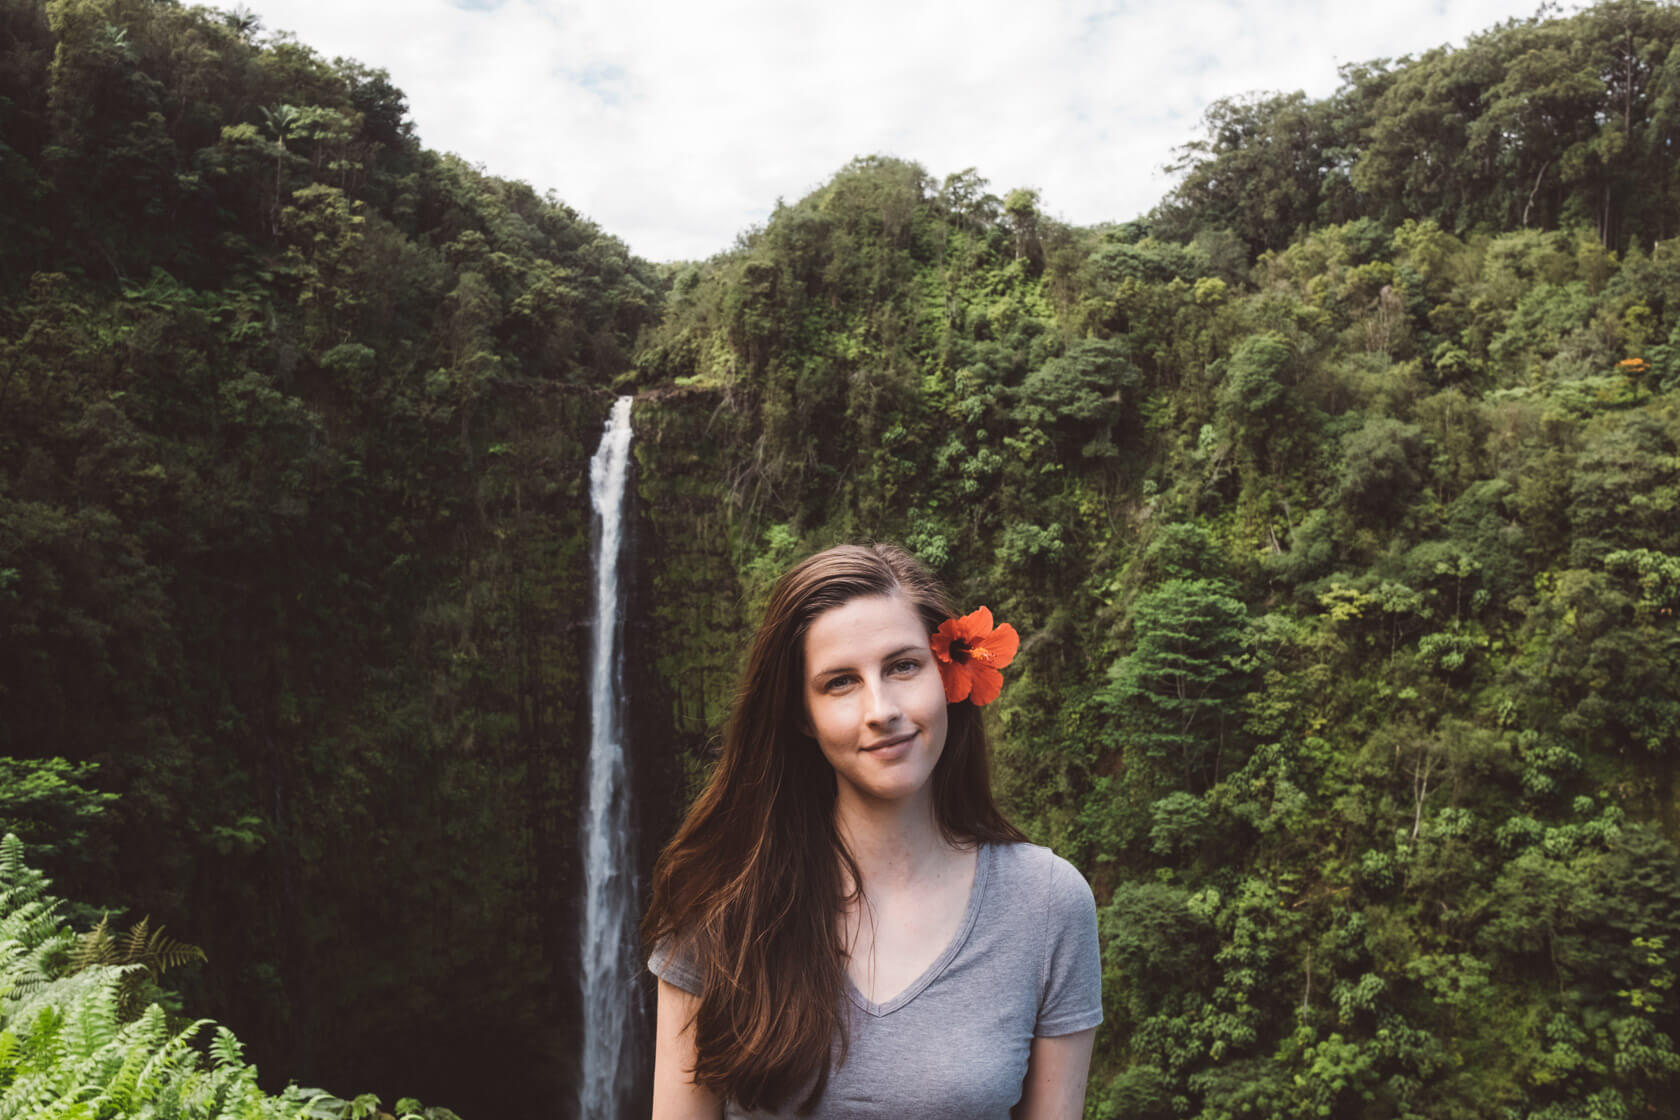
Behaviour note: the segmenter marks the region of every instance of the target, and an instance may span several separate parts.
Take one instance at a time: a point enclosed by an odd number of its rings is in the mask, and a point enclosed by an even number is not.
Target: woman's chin
[[[906,805],[925,798],[931,798],[931,789],[927,780],[918,780],[918,776],[906,774],[902,780],[887,779],[859,784],[847,783],[842,789],[852,800],[875,807],[886,807]]]

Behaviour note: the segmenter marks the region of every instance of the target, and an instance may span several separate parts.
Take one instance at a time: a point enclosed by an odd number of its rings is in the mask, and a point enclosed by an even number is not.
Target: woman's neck
[[[959,853],[939,830],[930,798],[920,798],[908,803],[881,803],[841,798],[835,805],[836,825],[861,874],[866,894],[912,886],[944,871]]]

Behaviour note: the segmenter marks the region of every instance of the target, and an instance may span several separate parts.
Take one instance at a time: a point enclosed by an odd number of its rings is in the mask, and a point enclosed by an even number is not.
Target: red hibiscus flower
[[[1018,650],[1019,638],[1013,627],[1007,624],[994,626],[991,611],[983,606],[966,616],[945,620],[932,635],[930,641],[948,701],[954,703],[967,699],[979,707],[989,703],[1000,695],[1002,683],[1001,669],[1009,664]]]

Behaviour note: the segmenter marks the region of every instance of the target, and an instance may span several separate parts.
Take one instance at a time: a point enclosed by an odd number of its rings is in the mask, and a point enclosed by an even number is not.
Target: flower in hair
[[[1000,695],[1002,683],[1001,669],[1009,664],[1018,650],[1019,638],[1013,627],[1008,624],[994,626],[991,611],[983,606],[969,614],[942,622],[932,635],[930,641],[948,701],[954,703],[967,699],[977,706],[988,704]]]

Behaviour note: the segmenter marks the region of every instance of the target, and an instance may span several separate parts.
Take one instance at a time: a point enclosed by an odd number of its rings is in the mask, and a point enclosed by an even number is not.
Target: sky
[[[857,155],[884,154],[915,160],[937,179],[974,166],[999,196],[1018,186],[1038,189],[1043,211],[1075,224],[1128,220],[1150,209],[1173,184],[1165,168],[1177,146],[1195,138],[1204,108],[1220,98],[1272,91],[1334,92],[1339,65],[1420,53],[1536,11],[1536,0],[1133,0],[591,0],[245,0],[267,33],[290,32],[327,58],[345,56],[386,70],[405,93],[421,142],[555,195],[650,260],[702,259],[730,248],[739,233],[767,218],[778,199],[795,202]]]

